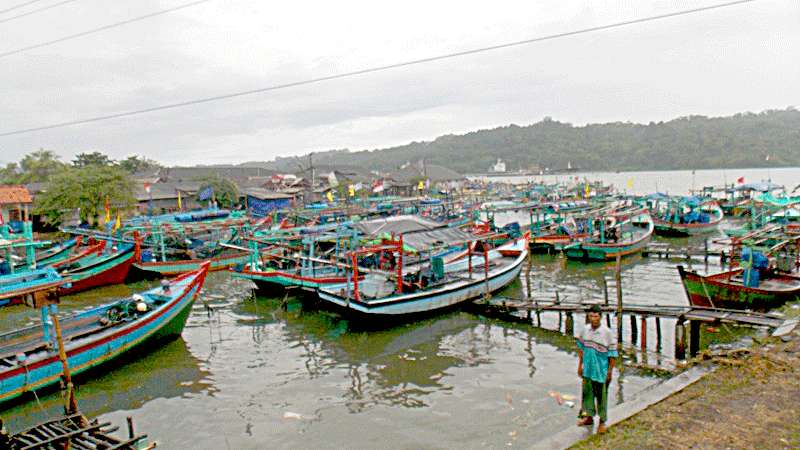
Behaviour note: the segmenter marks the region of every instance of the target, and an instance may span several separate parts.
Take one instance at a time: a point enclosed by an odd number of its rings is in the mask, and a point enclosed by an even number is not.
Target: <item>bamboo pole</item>
[[[621,280],[621,257],[619,253],[617,253],[616,258],[615,272],[615,276],[617,295],[617,337],[618,343],[622,343],[623,324],[622,319],[623,304]]]
[[[62,364],[63,377],[67,390],[65,402],[65,414],[69,415],[78,413],[78,410],[76,400],[74,394],[74,389],[66,353],[63,341],[60,323],[57,315],[51,310],[50,316],[54,326],[58,348],[59,358]]]

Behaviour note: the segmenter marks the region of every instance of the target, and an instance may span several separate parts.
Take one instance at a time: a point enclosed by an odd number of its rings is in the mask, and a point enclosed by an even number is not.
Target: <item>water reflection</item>
[[[136,409],[154,399],[168,399],[184,397],[205,392],[213,393],[214,389],[209,371],[204,367],[203,362],[193,356],[182,338],[167,343],[152,352],[129,359],[122,364],[116,364],[110,369],[102,369],[76,378],[76,393],[80,410],[92,418],[111,411]],[[25,402],[2,411],[8,429],[18,430],[46,420],[63,412],[63,400],[60,392],[52,392],[48,394],[27,398]]]

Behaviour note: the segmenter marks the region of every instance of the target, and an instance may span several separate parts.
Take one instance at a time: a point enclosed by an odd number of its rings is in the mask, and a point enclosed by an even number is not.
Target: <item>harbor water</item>
[[[541,329],[530,322],[485,317],[479,309],[460,309],[378,330],[367,330],[332,311],[292,296],[270,298],[253,295],[250,283],[222,272],[210,274],[181,338],[78,379],[78,401],[83,413],[120,424],[132,415],[138,433],[146,433],[164,449],[353,448],[473,448],[528,447],[544,437],[575,425],[580,392],[575,339],[564,333],[565,325],[556,313],[543,314]],[[614,300],[613,263],[578,264],[556,255],[532,255],[528,282],[525,269],[520,279],[500,294],[512,298],[526,298],[529,283],[532,297],[551,298],[558,292],[561,301],[604,301],[603,280],[607,278],[609,295]],[[669,305],[687,305],[675,266],[680,263],[705,271],[720,270],[717,258],[680,261],[633,256],[622,261],[622,284],[625,303]],[[610,394],[610,406],[625,402],[667,379],[635,366],[641,363],[669,365],[673,354],[672,325],[664,320],[661,353],[654,338],[648,340],[647,352],[629,352],[623,371],[616,371]],[[59,392],[43,393],[0,411],[8,429],[19,430],[60,412],[62,401]],[[109,301],[156,284],[141,281],[132,285],[103,288],[63,299],[59,311],[66,312]],[[3,331],[39,321],[36,312],[17,305],[0,311]],[[735,339],[736,331],[714,332],[704,329],[706,343]],[[658,239],[676,246],[701,245],[701,240]],[[583,326],[583,316],[575,317],[575,333]],[[793,180],[800,182],[800,171],[791,168]],[[625,342],[633,345],[626,322]],[[635,184],[652,183],[646,176]],[[742,176],[728,170],[728,177]],[[692,179],[687,171],[682,180]]]

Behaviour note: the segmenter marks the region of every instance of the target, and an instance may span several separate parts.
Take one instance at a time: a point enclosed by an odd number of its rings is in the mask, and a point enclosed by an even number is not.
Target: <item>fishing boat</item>
[[[104,247],[102,251],[64,266],[59,270],[62,277],[68,278],[72,286],[60,288],[60,295],[68,295],[84,291],[92,288],[123,283],[126,278],[133,263],[138,258],[139,250],[139,243],[118,242],[116,246],[112,246],[109,241],[104,241]]]
[[[36,253],[35,262],[37,267],[42,267],[58,263],[71,257],[73,249],[79,247],[81,243],[81,237],[68,239]]]
[[[637,253],[644,249],[651,238],[654,230],[654,224],[649,214],[643,209],[636,210],[626,210],[609,213],[597,219],[590,221],[588,229],[589,235],[585,240],[565,246],[563,250],[568,259],[588,261],[607,261]]]
[[[748,286],[745,269],[741,267],[710,275],[703,275],[679,265],[678,269],[687,297],[693,306],[735,309],[766,310],[780,305],[788,301],[800,299],[800,277],[793,275],[777,272],[767,273],[760,279],[757,287]]]
[[[703,275],[678,265],[678,270],[689,302],[694,306],[740,309],[765,310],[782,304],[791,300],[800,299],[800,277],[797,272],[800,267],[800,237],[791,226],[768,225],[741,238],[732,238],[731,243],[731,269],[714,274]]]
[[[118,301],[79,312],[67,317],[57,317],[55,304],[41,304],[42,324],[0,334],[0,402],[8,401],[25,393],[38,390],[58,383],[62,372],[62,365],[55,340],[58,336],[63,343],[68,366],[73,374],[78,374],[94,367],[107,363],[127,353],[163,339],[173,339],[181,334],[191,310],[192,305],[203,285],[209,267],[205,264],[201,269],[180,276],[155,288]]]
[[[47,293],[54,291],[60,287],[68,285],[68,280],[63,278],[52,268],[39,269],[0,276],[0,306],[7,306],[21,303],[27,298],[34,295],[47,295]]]
[[[458,304],[504,288],[517,279],[528,253],[527,237],[519,237],[514,241],[513,256],[503,256],[492,261],[488,261],[489,249],[474,249],[483,254],[483,261],[475,264],[471,254],[467,259],[468,267],[465,271],[445,272],[443,261],[432,260],[427,270],[421,270],[408,274],[404,273],[402,261],[398,264],[396,274],[375,272],[368,273],[363,280],[359,280],[358,256],[393,249],[398,252],[402,244],[393,244],[363,248],[351,253],[353,263],[350,267],[349,282],[321,287],[318,292],[320,299],[343,310],[348,314],[365,317],[400,317],[431,312]]]
[[[249,252],[237,251],[206,259],[193,259],[166,261],[152,261],[144,262],[142,261],[134,262],[132,266],[135,271],[145,278],[154,277],[161,277],[172,276],[196,270],[203,264],[209,262],[209,271],[217,271],[229,269],[235,266],[245,264],[249,258]]]
[[[724,217],[723,211],[717,202],[711,201],[703,201],[696,197],[683,197],[677,199],[669,198],[652,202],[650,209],[654,224],[654,230],[656,234],[666,236],[686,237],[710,232],[716,229]]]

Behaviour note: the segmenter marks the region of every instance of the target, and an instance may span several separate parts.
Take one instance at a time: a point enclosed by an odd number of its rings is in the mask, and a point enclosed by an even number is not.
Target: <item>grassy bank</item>
[[[605,435],[596,435],[572,447],[578,449],[612,448],[617,449],[661,448],[756,448],[763,449],[800,447],[800,376],[800,331],[796,330],[784,339],[770,338],[754,347],[740,358],[724,358],[717,361],[720,367],[696,383],[611,428]]]

